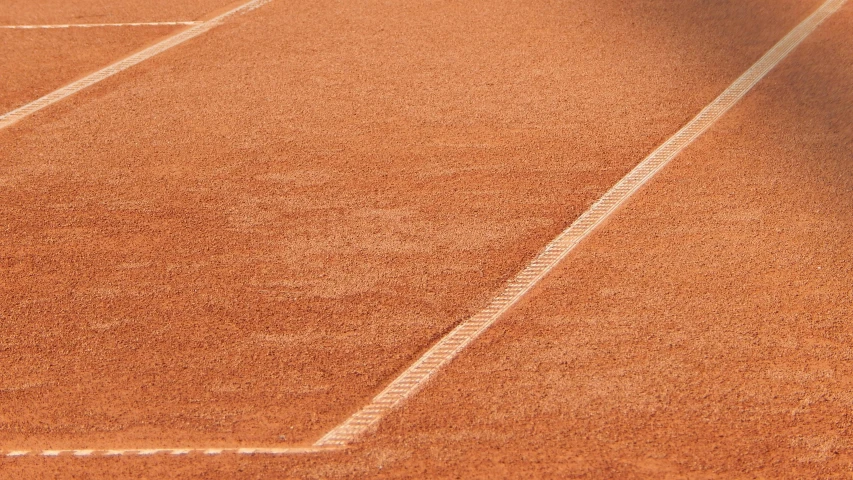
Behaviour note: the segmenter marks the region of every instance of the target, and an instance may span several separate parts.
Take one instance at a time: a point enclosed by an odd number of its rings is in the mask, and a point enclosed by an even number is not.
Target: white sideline
[[[0,29],[56,29],[79,28],[114,27],[139,26],[167,26],[196,25],[202,23],[197,21],[171,21],[169,22],[146,22],[124,23],[104,23],[82,24],[62,24],[40,25],[0,25]]]
[[[34,101],[0,116],[0,129],[5,128],[38,111],[105,79],[186,41],[208,31],[233,15],[250,11],[273,0],[251,0],[243,4],[204,22],[200,23],[166,38],[160,42],[59,89],[52,92]]]
[[[494,323],[526,294],[572,250],[599,225],[678,154],[713,124],[798,45],[825,19],[837,10],[847,0],[828,0],[816,11],[792,30],[684,127],[654,151],[609,190],[572,224],[545,247],[543,251],[509,282],[499,294],[482,310],[447,334],[392,382],[368,404],[334,428],[316,442],[314,446],[343,446],[352,443],[375,426],[380,420],[414,394],[438,371]]]
[[[507,284],[488,306],[452,330],[394,380],[368,404],[327,433],[310,447],[275,448],[189,448],[86,450],[21,450],[0,452],[0,457],[17,457],[30,455],[83,457],[107,455],[151,455],[158,454],[183,455],[192,453],[214,455],[226,453],[241,454],[268,454],[275,455],[317,453],[339,450],[354,442],[377,425],[379,421],[422,388],[429,379],[496,321],[528,292],[572,250],[599,225],[678,154],[712,125],[734,105],[759,81],[811,33],[822,22],[842,6],[847,0],[828,0],[811,15],[792,30],[694,118],[641,162],[598,200],[571,225],[547,245],[544,250]]]

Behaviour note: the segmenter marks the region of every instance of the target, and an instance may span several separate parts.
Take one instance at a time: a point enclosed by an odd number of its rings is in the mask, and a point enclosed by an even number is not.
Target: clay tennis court
[[[609,478],[846,478],[853,474],[853,155],[853,5],[838,0],[642,1],[239,1],[14,1],[0,4],[0,392],[0,476],[11,478],[363,478],[576,477]]]

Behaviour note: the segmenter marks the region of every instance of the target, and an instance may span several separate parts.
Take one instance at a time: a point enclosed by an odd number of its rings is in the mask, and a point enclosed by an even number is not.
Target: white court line
[[[526,294],[572,250],[599,225],[678,154],[704,132],[735,104],[761,79],[799,44],[824,20],[837,10],[847,0],[828,0],[816,11],[792,30],[692,120],[646,158],[599,199],[571,225],[547,245],[544,250],[507,284],[501,292],[482,310],[447,334],[392,382],[368,404],[334,428],[313,445],[320,446],[343,446],[352,443],[375,426],[380,420],[414,394],[438,371],[494,323]]]
[[[847,0],[829,0],[792,30],[685,126],[647,157],[600,198],[570,226],[547,245],[543,251],[509,282],[487,307],[452,330],[393,381],[367,405],[327,433],[310,447],[276,448],[193,448],[87,450],[21,450],[0,452],[0,457],[17,457],[30,455],[83,457],[105,455],[199,454],[216,455],[225,453],[278,455],[316,453],[339,450],[354,442],[377,425],[379,421],[413,395],[438,371],[488,328],[528,292],[587,236],[679,153],[712,125],[736,103],[759,81],[797,46],[823,21],[844,4]]]
[[[46,95],[32,102],[0,116],[0,129],[5,128],[38,111],[105,79],[169,49],[208,31],[233,15],[247,12],[273,0],[251,0],[243,4],[204,22],[195,25],[190,28],[177,33],[145,49]]]
[[[0,29],[56,29],[79,28],[115,27],[142,26],[170,26],[193,25],[201,24],[203,22],[195,21],[173,21],[169,22],[146,22],[124,23],[106,23],[84,24],[64,24],[42,25],[0,25]]]
[[[264,447],[250,448],[246,447],[238,448],[170,448],[148,449],[104,449],[30,450],[0,451],[0,457],[23,457],[27,456],[60,457],[122,456],[183,455],[220,455],[225,454],[248,455],[284,455],[320,453],[341,450],[341,447],[323,447],[310,446],[306,447],[297,447],[275,448]]]

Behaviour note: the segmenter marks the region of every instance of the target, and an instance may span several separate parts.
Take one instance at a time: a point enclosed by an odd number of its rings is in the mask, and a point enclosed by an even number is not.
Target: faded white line
[[[7,127],[36,112],[105,79],[169,49],[208,31],[233,15],[248,12],[273,0],[251,0],[222,14],[177,33],[145,49],[46,95],[32,102],[0,116],[0,129]]]
[[[0,451],[0,457],[21,457],[30,456],[57,457],[61,456],[68,457],[125,456],[179,455],[197,454],[202,455],[220,455],[225,454],[248,455],[284,455],[320,453],[340,450],[340,447],[322,447],[311,446],[307,447],[292,447],[280,448],[258,447],[224,448],[169,448],[147,449],[82,449],[54,450],[17,450],[4,452]]]
[[[61,24],[39,25],[0,25],[0,29],[57,29],[80,28],[115,27],[157,26],[176,26],[197,25],[203,23],[198,21],[171,21],[169,22],[144,22],[122,23],[100,23],[78,24]]]
[[[376,426],[379,421],[422,388],[426,382],[522,298],[573,249],[599,225],[678,154],[712,125],[748,92],[760,80],[798,45],[824,20],[844,4],[846,0],[829,0],[791,31],[684,127],[648,156],[599,199],[571,225],[547,245],[543,251],[507,284],[501,292],[482,310],[447,334],[392,382],[368,404],[326,434],[313,445],[320,446],[344,446],[353,442]]]

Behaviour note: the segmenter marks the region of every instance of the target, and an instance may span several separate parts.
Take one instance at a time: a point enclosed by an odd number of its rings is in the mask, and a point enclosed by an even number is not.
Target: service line
[[[499,294],[482,310],[455,328],[441,339],[392,382],[368,404],[338,425],[316,442],[316,446],[344,446],[352,443],[376,426],[380,420],[420,390],[428,380],[517,303],[576,246],[678,154],[712,125],[748,92],[760,80],[798,45],[824,20],[844,4],[846,0],[828,0],[816,11],[792,30],[684,127],[654,151],[609,190],[573,223],[545,247],[543,251],[509,282]]]
[[[56,29],[79,28],[114,27],[145,26],[173,26],[196,25],[203,23],[198,21],[171,21],[169,22],[146,22],[124,23],[102,23],[80,24],[62,24],[40,25],[0,25],[0,29]]]
[[[9,457],[31,455],[53,456],[136,455],[171,454],[176,455],[195,453],[214,455],[225,453],[248,454],[300,454],[333,451],[353,443],[376,426],[383,418],[417,392],[445,365],[517,303],[548,273],[586,237],[634,194],[668,163],[719,119],[757,83],[826,19],[842,6],[847,0],[828,0],[811,15],[793,29],[686,125],[655,150],[610,189],[573,223],[552,241],[489,302],[488,306],[452,330],[395,379],[369,403],[326,434],[308,448],[243,448],[96,450],[56,450],[0,452],[0,456]]]
[[[159,42],[145,49],[93,73],[66,86],[52,92],[32,102],[0,116],[0,129],[5,128],[42,109],[141,62],[208,31],[234,15],[247,12],[273,0],[251,0],[208,20],[197,24],[187,29],[170,36]]]

